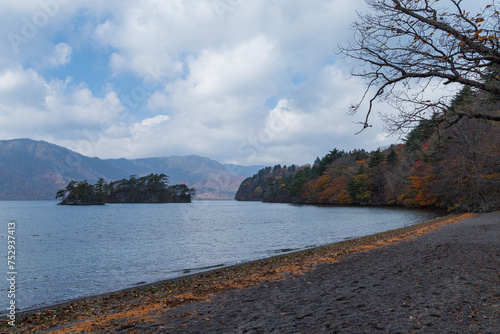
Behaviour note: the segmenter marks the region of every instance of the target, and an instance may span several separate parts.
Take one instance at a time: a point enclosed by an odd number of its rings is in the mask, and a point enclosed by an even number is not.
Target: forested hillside
[[[270,202],[279,202],[313,204],[399,205],[413,207],[425,207],[445,209],[457,211],[488,211],[500,209],[500,124],[485,117],[484,119],[462,116],[468,113],[477,114],[478,108],[485,115],[498,115],[500,111],[500,100],[487,94],[464,88],[453,100],[452,107],[445,113],[435,114],[428,119],[423,119],[405,138],[405,143],[370,152],[359,150],[348,152],[333,149],[324,157],[315,161],[313,165],[284,167],[279,165],[263,169],[254,176],[243,181],[236,195],[236,200],[260,200]]]

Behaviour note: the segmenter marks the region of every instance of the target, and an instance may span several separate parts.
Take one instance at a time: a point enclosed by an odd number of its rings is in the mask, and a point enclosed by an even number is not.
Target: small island
[[[63,189],[57,192],[56,198],[63,198],[59,205],[103,205],[106,203],[190,203],[193,196],[195,196],[196,190],[184,184],[169,185],[168,176],[164,174],[151,174],[146,176],[140,177],[136,175],[131,175],[129,179],[124,179],[108,183],[102,178],[94,185],[90,184],[86,181],[72,181]]]

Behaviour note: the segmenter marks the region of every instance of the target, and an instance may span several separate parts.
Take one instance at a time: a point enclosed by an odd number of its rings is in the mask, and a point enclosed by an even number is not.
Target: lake
[[[394,208],[305,206],[251,202],[221,201],[195,201],[189,204],[110,204],[103,206],[59,206],[53,201],[0,201],[0,248],[2,256],[0,287],[4,296],[0,296],[0,314],[5,314],[9,301],[6,294],[9,288],[7,258],[8,222],[15,221],[16,306],[20,309],[27,309],[145,284],[230,265],[372,234],[423,222],[440,216],[440,212]]]

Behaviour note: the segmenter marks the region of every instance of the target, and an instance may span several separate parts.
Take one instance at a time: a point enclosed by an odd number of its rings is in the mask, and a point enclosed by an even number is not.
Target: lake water
[[[52,201],[0,201],[0,250],[2,257],[0,268],[0,314],[5,314],[10,299],[7,298],[8,282],[7,252],[8,224],[13,219],[16,223],[16,307],[24,309],[48,305],[67,300],[131,287],[140,284],[149,283],[234,264],[380,232],[430,220],[440,215],[436,212],[393,208],[299,206],[284,204],[269,204],[257,202],[213,201],[198,201],[188,204],[110,204],[103,206],[58,206]]]

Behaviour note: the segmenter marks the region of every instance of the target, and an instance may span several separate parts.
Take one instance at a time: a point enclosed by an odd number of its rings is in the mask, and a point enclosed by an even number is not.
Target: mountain
[[[104,160],[114,167],[126,171],[127,176],[135,174],[142,175],[153,173],[164,173],[168,175],[171,184],[185,183],[190,187],[194,187],[197,191],[197,198],[206,199],[233,199],[241,181],[246,177],[228,172],[224,166],[215,160],[198,156],[192,155],[190,156],[173,156],[162,158],[151,158],[130,160],[126,159],[114,159]]]
[[[89,158],[60,146],[30,139],[19,139],[17,140],[0,141],[0,199],[4,200],[47,199],[53,199],[57,191],[66,186],[70,180],[81,180],[85,179],[93,183],[100,178],[111,179],[121,176],[125,172],[97,158]]]
[[[258,171],[268,166],[260,165],[248,166],[244,166],[232,164],[224,164],[224,166],[228,172],[235,174],[240,175],[246,178],[253,176],[253,175],[258,173]]]
[[[123,159],[103,159],[87,157],[63,147],[42,141],[37,141],[29,139],[0,140],[0,200],[25,200],[54,199],[56,192],[64,187],[72,180],[86,180],[90,183],[95,183],[100,177],[108,181],[123,179],[135,174],[141,176],[153,173],[164,173],[168,175],[171,184],[183,183],[197,189],[197,199],[233,199],[239,185],[246,176],[238,174],[252,169],[252,167],[235,166],[231,169],[240,173],[228,171],[225,166],[214,160],[198,156],[173,156],[162,158],[137,159],[133,160]]]

